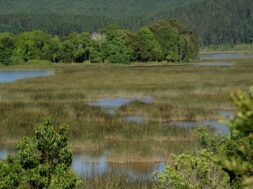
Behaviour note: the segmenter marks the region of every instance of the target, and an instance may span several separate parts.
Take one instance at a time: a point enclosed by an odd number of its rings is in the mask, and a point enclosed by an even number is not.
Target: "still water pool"
[[[106,153],[94,156],[89,155],[85,153],[77,153],[73,155],[72,165],[72,169],[82,178],[92,178],[99,175],[107,174],[111,174],[124,175],[128,177],[133,180],[152,180],[154,171],[161,171],[165,170],[166,164],[164,161],[158,162],[126,162],[122,163],[114,162],[109,161]],[[0,160],[6,159],[9,155],[15,153],[13,149],[4,148],[6,149],[0,149]]]
[[[242,59],[253,58],[253,55],[241,53],[203,53],[199,55],[199,59],[203,61],[204,60],[211,60],[228,59]]]
[[[0,83],[7,83],[14,82],[18,80],[23,79],[37,77],[45,77],[51,75],[52,75],[55,73],[51,70],[20,70],[18,71],[0,71]]]
[[[86,104],[90,106],[101,107],[104,112],[108,114],[114,116],[117,110],[117,109],[132,102],[137,101],[144,102],[142,103],[148,104],[152,103],[153,99],[153,98],[149,96],[144,96],[146,97],[134,98],[124,97],[120,97],[109,99],[110,98],[106,99],[107,98],[96,100],[98,101],[89,102]]]

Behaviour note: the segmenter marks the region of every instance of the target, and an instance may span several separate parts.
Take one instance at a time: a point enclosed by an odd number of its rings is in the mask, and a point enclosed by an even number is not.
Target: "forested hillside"
[[[201,2],[193,3],[186,6],[174,8],[169,11],[165,10],[157,13],[156,17],[161,18],[170,18],[174,17],[180,20],[186,24],[197,33],[202,44],[218,44],[230,42],[231,43],[248,43],[253,41],[253,0],[204,0]]]
[[[201,44],[210,44],[251,42],[253,37],[253,5],[252,0],[225,0],[221,1],[217,0],[126,0],[71,0],[44,0],[40,1],[34,0],[12,0],[10,1],[0,0],[0,32],[5,31],[9,31],[17,33],[27,31],[34,29],[39,29],[52,34],[65,35],[73,31],[78,32],[88,31],[90,32],[99,31],[109,24],[116,23],[125,28],[131,29],[136,31],[141,27],[150,23],[155,20],[163,18],[176,18],[188,25],[194,32],[198,34]]]

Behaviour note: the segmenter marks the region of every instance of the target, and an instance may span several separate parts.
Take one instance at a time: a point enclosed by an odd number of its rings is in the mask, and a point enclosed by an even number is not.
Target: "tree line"
[[[35,30],[28,32],[24,32],[17,35],[5,32],[0,34],[0,64],[19,64],[27,62],[31,60],[46,60],[54,63],[63,62],[67,63],[72,62],[81,63],[85,61],[88,61],[92,63],[120,63],[157,61],[180,62],[188,62],[195,59],[198,53],[198,44],[196,38],[190,30],[182,24],[175,20],[161,20],[142,28],[138,31],[134,32],[120,28],[116,25],[111,25],[106,28],[100,33],[90,33],[86,32],[80,33],[71,33],[63,37],[53,36],[44,32],[39,30]]]

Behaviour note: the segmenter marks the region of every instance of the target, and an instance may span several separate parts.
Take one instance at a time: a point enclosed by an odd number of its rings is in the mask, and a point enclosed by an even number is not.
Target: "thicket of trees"
[[[196,155],[183,154],[178,156],[174,156],[173,162],[169,165],[167,167],[164,173],[158,173],[157,176],[159,180],[156,188],[163,189],[183,189],[187,188],[191,189],[200,188],[214,188],[221,189],[230,188],[235,189],[248,188],[252,188],[253,184],[253,87],[248,96],[240,92],[232,97],[239,109],[232,120],[229,123],[231,130],[231,135],[228,137],[221,136],[217,134],[213,135],[208,134],[205,130],[201,130],[200,142],[205,149]]]
[[[155,20],[160,19],[170,19],[175,18],[187,25],[192,30],[197,34],[201,45],[206,45],[228,43],[232,44],[241,43],[249,43],[253,41],[253,5],[252,0],[225,0],[221,1],[213,0],[141,0],[137,1],[133,0],[124,1],[114,0],[76,0],[72,1],[62,0],[44,0],[39,2],[35,0],[12,0],[11,3],[3,0],[0,0],[0,31],[18,33],[39,29],[51,34],[63,36],[71,32],[81,33],[85,31],[90,32],[99,32],[108,25],[115,23],[125,28],[136,31],[142,27],[149,24]]]
[[[198,51],[198,44],[192,32],[180,23],[174,20],[165,20],[156,22],[149,26],[142,28],[137,33],[122,29],[115,25],[109,26],[100,33],[79,33],[71,33],[64,37],[53,36],[39,30],[35,30],[30,32],[24,32],[17,35],[10,33],[0,33],[0,64],[17,64],[26,62],[30,60],[47,60],[55,63],[60,62],[81,62],[88,61],[94,63],[106,62],[111,63],[127,63],[131,61],[138,61],[142,62],[153,61],[188,62],[196,58]]]

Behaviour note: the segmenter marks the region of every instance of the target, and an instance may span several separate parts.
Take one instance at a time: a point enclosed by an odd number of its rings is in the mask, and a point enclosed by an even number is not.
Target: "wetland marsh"
[[[197,125],[212,125],[226,134],[230,131],[226,126],[219,125],[218,120],[222,117],[228,118],[235,111],[228,94],[240,89],[246,91],[253,83],[253,57],[239,58],[232,56],[225,62],[231,66],[212,66],[221,60],[214,59],[192,64],[138,64],[122,65],[100,64],[85,65],[81,64],[57,64],[50,66],[41,66],[29,65],[0,67],[0,78],[2,78],[1,73],[11,73],[15,70],[24,73],[39,69],[46,70],[53,70],[53,74],[46,75],[42,74],[37,77],[24,79],[6,83],[0,83],[0,141],[1,147],[0,158],[5,158],[19,139],[24,136],[31,136],[35,126],[41,123],[45,117],[51,117],[56,124],[68,124],[70,128],[70,138],[74,154],[72,168],[81,176],[87,179],[86,187],[101,188],[112,188],[116,182],[124,183],[131,188],[151,188],[152,174],[155,170],[162,170],[167,162],[169,162],[172,154],[179,154],[183,152],[194,152],[200,148],[198,141]],[[102,184],[107,180],[113,186],[106,186]]]

